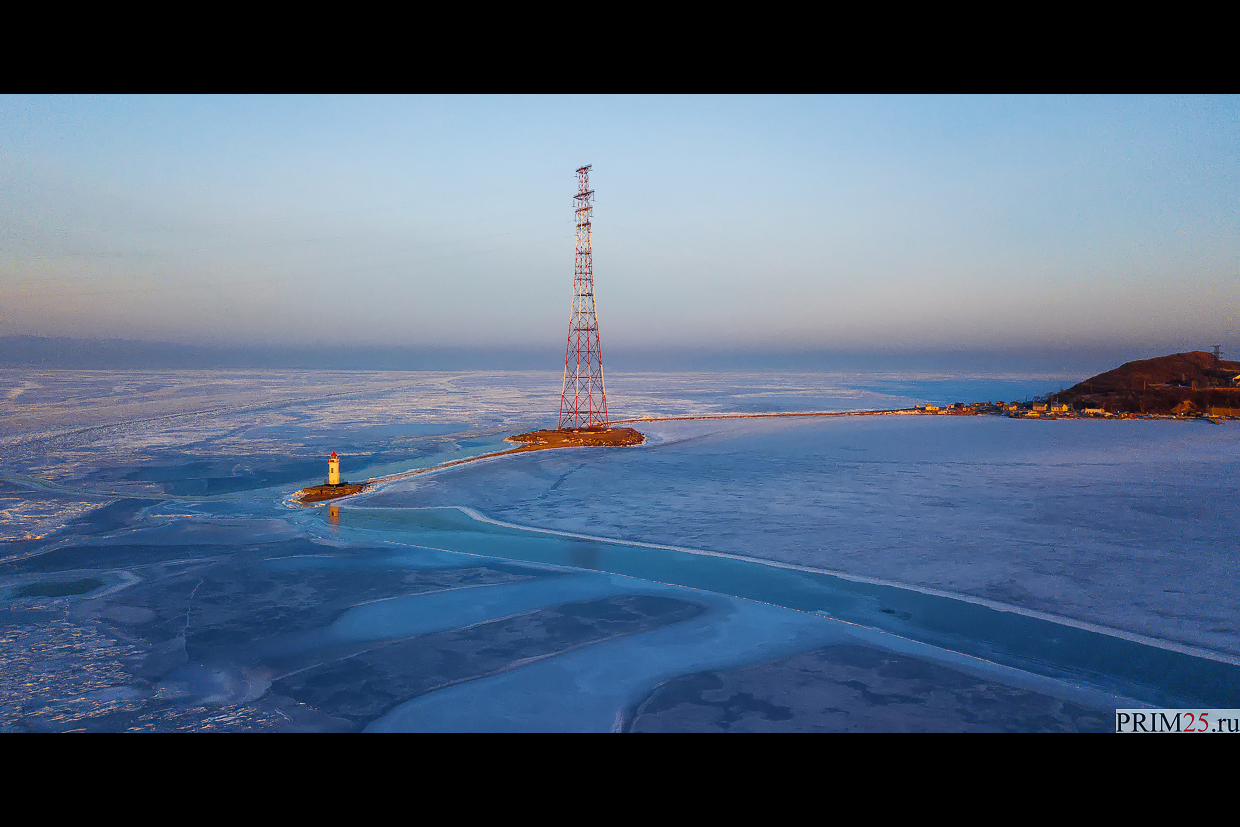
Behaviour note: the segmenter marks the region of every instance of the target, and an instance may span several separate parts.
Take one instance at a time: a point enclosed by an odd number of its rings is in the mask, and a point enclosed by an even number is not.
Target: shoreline
[[[980,410],[970,407],[929,409],[921,407],[883,410],[848,411],[787,412],[731,413],[646,417],[615,420],[608,425],[626,425],[650,422],[691,421],[771,418],[794,418],[868,416],[1000,416],[1013,419],[1049,420],[1153,420],[1218,423],[1229,417],[1183,416],[1164,414],[1081,414],[1077,412],[1057,412],[1043,414],[1034,410],[1031,415],[1012,415],[1012,411]],[[308,507],[348,498],[370,490],[375,485],[402,480],[437,472],[468,463],[524,452],[583,447],[637,447],[645,443],[592,443],[584,441],[540,441],[524,442],[513,448],[448,461],[434,466],[377,477],[360,482],[361,490],[312,501],[302,500],[301,493],[312,489],[303,489],[292,495],[293,502]],[[530,432],[536,434],[553,432],[549,430]],[[504,441],[518,441],[514,435]]]

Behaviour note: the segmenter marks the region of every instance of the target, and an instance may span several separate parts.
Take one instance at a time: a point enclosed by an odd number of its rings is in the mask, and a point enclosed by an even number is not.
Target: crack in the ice
[[[186,618],[184,626],[180,636],[182,641],[183,648],[186,642],[188,629],[190,622],[190,616],[192,601],[197,591],[203,584],[204,580],[200,579],[192,591],[187,600],[186,614]]]

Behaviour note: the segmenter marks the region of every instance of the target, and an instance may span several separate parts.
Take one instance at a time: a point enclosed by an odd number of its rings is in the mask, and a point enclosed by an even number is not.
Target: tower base
[[[632,428],[606,428],[602,426],[593,426],[577,429],[548,429],[529,432],[510,437],[505,441],[520,443],[527,449],[594,446],[601,447],[619,447],[641,445],[645,440],[644,435]]]

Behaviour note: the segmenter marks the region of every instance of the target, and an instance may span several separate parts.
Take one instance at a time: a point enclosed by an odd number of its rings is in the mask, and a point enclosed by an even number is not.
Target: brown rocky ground
[[[644,435],[632,428],[589,428],[580,430],[564,429],[548,429],[529,432],[509,437],[507,441],[522,443],[522,450],[533,450],[564,447],[603,446],[614,447],[640,445],[645,441]]]
[[[320,502],[361,492],[367,487],[365,483],[343,483],[338,485],[324,485],[308,487],[300,492],[299,498],[302,503],[311,503]]]
[[[1070,404],[1077,408],[1098,407],[1114,413],[1152,413],[1157,414],[1226,412],[1240,407],[1240,388],[1232,383],[1240,371],[1240,362],[1220,360],[1216,363],[1213,354],[1201,350],[1130,362],[1090,378],[1056,395],[1056,402]]]

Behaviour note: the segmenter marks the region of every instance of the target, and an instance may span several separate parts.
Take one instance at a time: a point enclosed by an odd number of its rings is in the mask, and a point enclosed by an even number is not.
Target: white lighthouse
[[[327,485],[339,485],[341,481],[340,478],[339,459],[334,451],[329,458],[328,467],[328,474]]]

